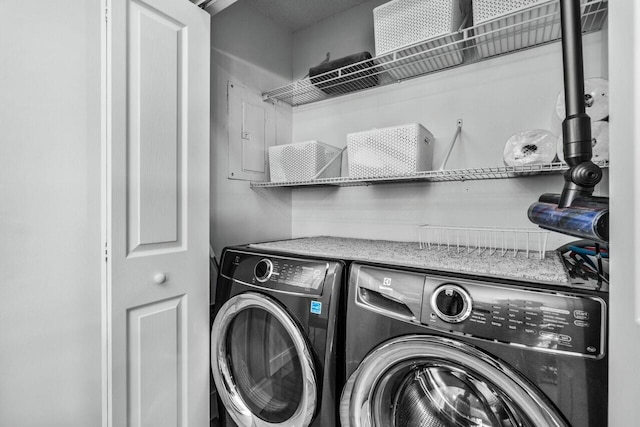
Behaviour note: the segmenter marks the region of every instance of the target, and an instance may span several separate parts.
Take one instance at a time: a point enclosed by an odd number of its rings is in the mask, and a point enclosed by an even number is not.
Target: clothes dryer
[[[450,427],[454,426],[603,427],[607,425],[607,296],[606,292],[532,283],[355,263],[350,266],[346,332],[346,383],[341,400],[340,415],[343,427],[376,426],[380,427],[407,426]]]
[[[215,311],[211,334],[211,366],[216,388],[226,414],[223,418],[225,425],[282,427],[334,426],[338,424],[337,405],[344,380],[343,355],[339,345],[344,339],[339,320],[344,309],[341,297],[345,263],[341,261],[265,251],[246,246],[225,249],[222,256],[220,279],[218,283]]]

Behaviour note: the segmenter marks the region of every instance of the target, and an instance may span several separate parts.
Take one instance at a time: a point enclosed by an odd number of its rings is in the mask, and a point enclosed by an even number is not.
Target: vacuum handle
[[[566,117],[582,114],[585,114],[584,89],[584,81],[582,39],[580,1],[578,0],[561,0],[560,5],[561,9],[562,31],[562,47],[564,70],[564,89],[565,95]]]
[[[558,205],[561,208],[571,207],[576,197],[591,196],[595,187],[602,177],[602,172],[599,167],[592,162],[592,151],[591,120],[585,112],[584,83],[580,0],[560,0],[565,101],[566,117],[563,123],[563,151],[565,161],[570,168],[565,174],[565,184]]]

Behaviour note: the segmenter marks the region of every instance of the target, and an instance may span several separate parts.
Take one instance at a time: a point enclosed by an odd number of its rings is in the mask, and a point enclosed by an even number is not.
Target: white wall
[[[0,9],[0,94],[0,237],[0,426],[99,426],[101,421],[101,301],[100,164],[100,33],[101,3],[97,1],[63,0],[54,2],[2,2]]]
[[[612,30],[609,38],[611,89],[610,93],[611,107],[611,160],[612,164],[611,181],[611,242],[612,248],[610,302],[610,332],[609,425],[613,427],[638,425],[640,410],[638,399],[640,395],[640,371],[638,367],[640,348],[640,267],[639,259],[640,243],[640,224],[638,220],[640,211],[640,177],[638,171],[640,152],[638,145],[640,141],[640,84],[638,80],[640,73],[640,4],[636,2],[614,1],[609,4],[609,26]]]
[[[270,89],[291,83],[292,39],[291,33],[279,27],[266,17],[240,1],[212,17],[211,93],[212,113],[211,132],[211,241],[217,256],[228,245],[287,238],[291,237],[291,193],[287,190],[273,191],[266,194],[262,191],[250,190],[248,181],[228,179],[228,135],[227,82],[231,80],[241,84],[258,94]],[[291,109],[284,106],[278,106],[276,117],[278,143],[289,143],[291,136]]]
[[[293,141],[316,139],[340,147],[345,147],[347,133],[381,127],[419,122],[435,135],[434,164],[439,165],[455,132],[457,118],[464,120],[462,136],[452,152],[447,168],[464,168],[502,165],[503,144],[511,134],[540,127],[560,135],[561,124],[555,113],[556,98],[562,87],[562,59],[560,42],[549,45],[423,77],[399,84],[294,108],[293,119]],[[562,176],[534,177],[507,180],[379,185],[368,187],[293,189],[293,236],[332,235],[399,240],[416,240],[415,225],[422,224],[500,226],[533,226],[527,219],[527,207],[545,192],[560,192],[563,184]],[[327,48],[321,30],[328,31],[327,40],[341,39],[344,54],[370,49],[362,35],[374,32],[365,19],[349,18],[350,25],[336,25],[331,20],[342,23],[343,19],[336,17],[320,23],[315,27],[294,34],[294,57],[321,57]],[[607,77],[606,43],[601,32],[584,37],[585,77]],[[549,242],[551,249],[570,239],[554,232]],[[375,2],[371,2],[346,12],[370,14]],[[607,194],[607,172],[605,177],[596,194]]]
[[[388,0],[373,0],[348,9],[333,17],[323,20],[312,26],[301,30],[294,34],[293,45],[294,52],[293,59],[293,79],[300,79],[307,75],[309,68],[319,65],[325,58],[328,51],[332,60],[367,50],[371,55],[375,55],[373,25],[373,18],[372,9]]]

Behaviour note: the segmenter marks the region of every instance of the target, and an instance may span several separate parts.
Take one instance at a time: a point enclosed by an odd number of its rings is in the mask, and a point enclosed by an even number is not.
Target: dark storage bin
[[[361,52],[321,64],[309,70],[310,81],[325,93],[335,95],[356,91],[378,85],[378,72],[376,67],[369,52]]]

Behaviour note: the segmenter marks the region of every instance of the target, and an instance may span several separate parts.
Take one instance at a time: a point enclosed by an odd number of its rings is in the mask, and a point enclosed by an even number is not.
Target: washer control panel
[[[480,338],[544,349],[578,354],[591,357],[601,357],[605,350],[605,330],[606,314],[604,301],[597,297],[579,296],[549,291],[534,290],[461,280],[451,282],[446,279],[426,276],[423,298],[421,323],[427,326]]]
[[[328,262],[301,259],[283,256],[267,256],[258,254],[229,251],[223,260],[222,271],[231,273],[225,277],[253,286],[286,292],[313,295],[321,295],[324,281],[326,277],[329,266]]]

